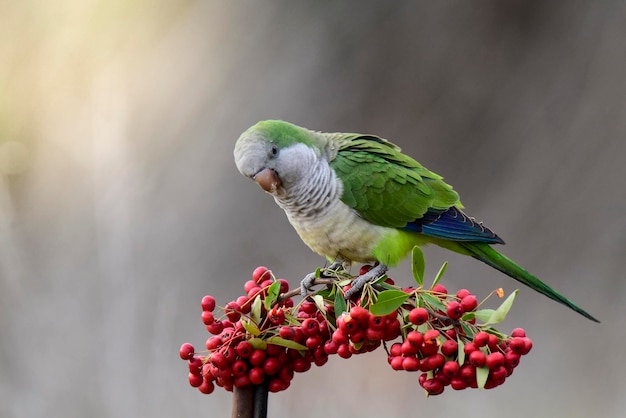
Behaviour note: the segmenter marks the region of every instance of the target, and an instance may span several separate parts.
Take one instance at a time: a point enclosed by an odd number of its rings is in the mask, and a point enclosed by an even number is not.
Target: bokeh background
[[[344,361],[334,358],[324,367],[296,376],[289,391],[270,397],[270,417],[392,416],[473,417],[621,417],[626,409],[624,264],[626,260],[626,11],[625,2],[545,1],[355,1],[315,2],[271,1],[59,0],[0,3],[0,417],[229,417],[231,396],[221,390],[207,397],[186,385],[186,364],[178,359],[178,347],[187,340],[201,347],[207,335],[201,322],[199,300],[209,292],[225,303],[239,295],[253,268],[263,263],[294,284],[324,262],[301,243],[272,199],[236,171],[231,152],[239,134],[259,119],[280,118],[317,130],[374,133],[390,139],[457,188],[469,213],[486,222],[509,243],[502,250],[602,320],[598,325],[524,288],[502,329],[524,326],[536,345],[505,385],[493,391],[449,391],[426,400],[414,374],[392,372],[382,351]],[[431,275],[445,259],[451,263],[444,282],[451,291],[465,286],[482,296],[499,286],[511,292],[518,283],[472,260],[431,247],[425,251]],[[410,283],[408,262],[390,273],[398,282]]]

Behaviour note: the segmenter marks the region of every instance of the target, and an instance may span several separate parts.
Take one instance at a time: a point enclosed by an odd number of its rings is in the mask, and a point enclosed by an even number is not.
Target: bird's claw
[[[316,280],[316,273],[314,272],[306,275],[302,280],[300,284],[300,293],[302,297],[305,297],[313,293],[313,289],[315,278]]]
[[[387,265],[379,264],[364,274],[359,276],[351,282],[351,286],[349,290],[345,292],[344,297],[347,299],[349,299],[356,295],[361,293],[366,284],[374,281],[386,273],[387,269]]]

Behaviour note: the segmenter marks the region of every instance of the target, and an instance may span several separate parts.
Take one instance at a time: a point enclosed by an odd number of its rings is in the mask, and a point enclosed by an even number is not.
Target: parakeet
[[[381,276],[407,256],[415,245],[421,246],[432,243],[449,250],[473,257],[594,321],[598,320],[492,247],[505,242],[490,229],[465,214],[457,192],[438,175],[424,167],[414,159],[402,153],[399,147],[378,136],[352,133],[325,133],[309,130],[284,121],[269,120],[259,122],[244,132],[235,143],[234,156],[237,168],[244,176],[254,179],[261,188],[273,196],[302,240],[315,252],[327,258],[334,268],[348,268],[352,262],[370,263],[377,262],[377,266],[353,281],[348,297],[360,292],[365,284]],[[302,294],[310,293],[314,277],[311,273],[301,283]]]

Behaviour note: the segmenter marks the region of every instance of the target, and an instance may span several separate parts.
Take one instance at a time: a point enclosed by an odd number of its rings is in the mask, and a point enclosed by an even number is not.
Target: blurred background
[[[503,387],[488,391],[448,391],[426,400],[414,374],[391,371],[382,350],[346,361],[333,357],[326,366],[295,377],[289,390],[270,397],[270,417],[392,416],[537,417],[620,417],[626,408],[624,263],[626,259],[626,6],[624,2],[545,1],[321,2],[60,0],[0,2],[0,338],[0,417],[119,417],[230,416],[231,395],[220,389],[208,397],[188,386],[186,364],[177,357],[181,342],[203,346],[207,334],[200,320],[200,298],[208,292],[224,303],[237,297],[256,266],[265,265],[294,284],[324,262],[299,240],[272,198],[236,171],[231,152],[240,133],[260,119],[279,118],[316,130],[373,133],[389,139],[455,186],[470,214],[482,220],[509,243],[502,251],[602,320],[598,325],[527,289],[522,289],[502,331],[522,325],[534,342],[534,349]],[[466,287],[481,296],[500,286],[510,293],[519,284],[473,260],[428,247],[427,270],[432,276],[444,260],[451,262],[444,282],[451,291]],[[400,283],[411,283],[408,262],[389,273]]]

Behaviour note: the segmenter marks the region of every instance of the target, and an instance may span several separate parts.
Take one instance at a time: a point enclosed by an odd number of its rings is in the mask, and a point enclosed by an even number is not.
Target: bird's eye
[[[278,149],[276,145],[274,144],[272,144],[271,151],[272,155],[275,156],[278,154]]]

